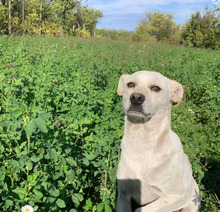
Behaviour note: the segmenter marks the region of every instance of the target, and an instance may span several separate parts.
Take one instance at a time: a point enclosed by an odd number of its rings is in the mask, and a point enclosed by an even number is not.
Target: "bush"
[[[172,32],[174,32],[174,29],[176,26],[172,19],[173,19],[173,15],[168,13],[166,14],[161,13],[157,12],[152,13],[148,12],[146,13],[146,17],[142,19],[136,29],[134,39],[138,41],[148,41],[150,38],[152,41],[152,37],[158,41],[167,41],[171,36]]]
[[[77,37],[80,37],[87,38],[91,37],[91,35],[89,31],[78,29],[77,28],[74,32]]]
[[[102,30],[97,30],[97,33],[99,37],[105,38],[109,38],[113,40],[122,41],[131,41],[132,39],[132,35],[134,34],[125,30],[117,30],[111,29],[113,30],[104,29],[100,29]]]
[[[184,44],[189,46],[198,47],[217,49],[220,47],[220,18],[219,9],[215,8],[211,10],[207,7],[203,15],[203,17],[200,12],[196,12],[195,14],[192,14],[190,19],[185,25],[182,32],[182,37],[184,41]]]

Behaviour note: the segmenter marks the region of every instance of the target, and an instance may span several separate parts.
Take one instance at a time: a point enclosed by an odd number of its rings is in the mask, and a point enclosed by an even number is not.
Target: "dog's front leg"
[[[119,212],[132,212],[131,203],[131,196],[127,193],[119,192],[118,195],[117,202],[116,211]]]
[[[170,212],[175,211],[183,205],[185,201],[179,196],[162,196],[153,202],[147,205],[137,209],[135,212]]]

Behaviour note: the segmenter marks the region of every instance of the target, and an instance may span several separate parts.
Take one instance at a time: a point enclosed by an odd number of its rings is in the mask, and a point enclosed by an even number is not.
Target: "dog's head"
[[[122,75],[120,78],[117,91],[120,96],[123,96],[123,105],[127,116],[137,119],[150,120],[153,115],[157,113],[161,113],[163,114],[170,110],[171,105],[175,107],[179,104],[183,96],[183,90],[182,85],[175,81],[170,80],[161,74],[156,72],[144,71],[140,71],[130,75]]]

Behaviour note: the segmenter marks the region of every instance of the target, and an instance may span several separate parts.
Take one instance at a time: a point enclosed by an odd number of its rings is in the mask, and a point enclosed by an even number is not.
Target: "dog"
[[[125,112],[125,123],[123,140],[121,146],[121,155],[117,171],[118,193],[116,208],[116,212],[132,212],[131,202],[134,201],[140,206],[134,212],[198,212],[200,209],[200,203],[199,188],[192,175],[192,169],[188,158],[184,153],[180,138],[172,131],[170,126],[171,120],[171,106],[175,107],[179,105],[183,96],[183,89],[182,85],[175,81],[169,79],[157,72],[145,71],[139,71],[131,75],[121,75],[117,90],[118,95],[123,96],[123,105]]]

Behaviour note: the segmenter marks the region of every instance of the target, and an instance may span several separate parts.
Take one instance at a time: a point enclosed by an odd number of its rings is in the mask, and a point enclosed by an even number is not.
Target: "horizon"
[[[96,28],[99,29],[123,30],[130,31],[135,31],[135,29],[138,25],[139,21],[145,17],[145,12],[157,11],[163,13],[171,13],[174,17],[173,21],[177,24],[183,25],[191,16],[191,15],[197,11],[204,12],[206,5],[211,9],[213,9],[215,5],[213,2],[217,3],[216,5],[220,6],[220,0],[202,0],[198,1],[194,0],[155,0],[152,4],[152,1],[146,0],[136,0],[138,1],[130,0],[88,0],[84,3],[87,5],[103,12],[104,17],[100,19],[99,23],[98,23]]]

